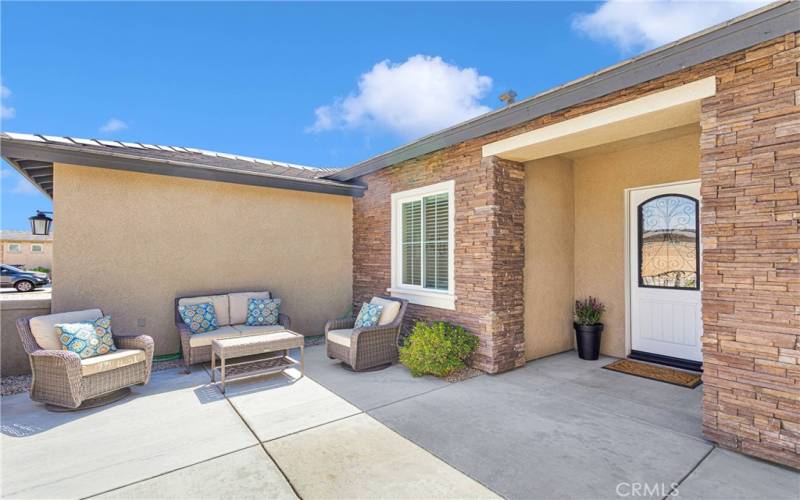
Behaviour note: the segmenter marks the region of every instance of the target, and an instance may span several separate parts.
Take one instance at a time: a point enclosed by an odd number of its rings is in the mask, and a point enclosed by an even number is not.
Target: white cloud
[[[416,55],[400,64],[386,60],[378,63],[370,70],[359,77],[358,90],[345,98],[336,100],[333,104],[319,107],[315,110],[316,122],[307,130],[316,132],[328,130],[367,127],[385,128],[408,138],[417,137],[449,126],[492,110],[479,102],[492,87],[492,78],[479,74],[475,68],[461,68],[443,61],[440,57]]]
[[[15,108],[11,107],[5,106],[5,104],[0,104],[0,118],[7,119],[14,118],[16,114]],[[9,88],[4,85],[0,84],[0,98],[4,101],[10,97],[12,93]]]
[[[110,118],[107,122],[100,127],[99,130],[102,133],[110,133],[123,130],[128,128],[128,124],[124,121],[116,118]]]
[[[592,13],[582,13],[575,16],[572,23],[573,29],[586,34],[595,40],[609,40],[626,52],[642,49],[650,49],[673,41],[735,17],[766,4],[773,0],[741,0],[705,2],[674,0],[608,0]]]
[[[11,189],[10,192],[14,194],[30,195],[40,193],[36,188],[31,182],[24,178],[19,178],[16,183]]]
[[[2,180],[3,187],[3,191],[13,194],[18,194],[27,195],[40,193],[35,186],[28,180],[9,168],[4,167],[0,169],[0,180]],[[13,184],[9,187],[6,185],[10,183]]]

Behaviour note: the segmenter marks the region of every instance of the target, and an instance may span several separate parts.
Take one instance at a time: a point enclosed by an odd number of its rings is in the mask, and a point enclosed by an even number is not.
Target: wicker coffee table
[[[225,393],[226,380],[280,372],[287,368],[299,365],[302,378],[304,371],[304,337],[300,334],[288,330],[266,334],[212,340],[211,369],[211,382],[216,383],[216,370],[220,371],[221,392]],[[293,348],[300,348],[300,360],[298,361],[289,356],[288,350]],[[243,366],[253,365],[256,369],[244,370]],[[216,366],[217,357],[220,361],[220,367]],[[239,359],[233,363],[228,360]]]

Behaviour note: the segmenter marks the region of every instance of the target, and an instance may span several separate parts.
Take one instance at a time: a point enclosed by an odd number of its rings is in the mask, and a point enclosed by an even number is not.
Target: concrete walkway
[[[414,379],[398,364],[380,372],[354,373],[327,358],[322,346],[306,349],[307,377],[298,378],[296,372],[229,383],[226,397],[208,383],[208,373],[197,367],[190,376],[173,369],[155,373],[149,386],[134,388],[134,396],[108,407],[73,413],[49,413],[23,395],[2,398],[2,496],[17,498],[298,498],[561,498],[666,497],[674,487],[682,498],[724,498],[797,499],[800,495],[800,473],[713,447],[700,434],[701,389],[690,390],[600,369],[608,360],[584,362],[571,352],[530,363],[525,368],[497,376],[482,376],[452,385],[431,377]]]

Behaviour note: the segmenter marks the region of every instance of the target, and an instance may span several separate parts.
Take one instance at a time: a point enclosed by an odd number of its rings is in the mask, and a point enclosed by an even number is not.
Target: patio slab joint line
[[[459,382],[450,382],[446,385],[430,389],[426,391],[406,396],[399,399],[361,410],[360,413],[364,413],[369,414],[369,412],[380,409],[418,397],[448,388],[471,379],[467,379]],[[321,386],[347,402],[358,409],[357,404],[340,394],[335,390],[309,376],[309,378],[313,380]]]
[[[671,489],[669,493],[665,496],[664,496],[662,500],[667,500],[673,497],[673,493],[679,492],[679,488],[688,477],[706,460],[717,447],[716,445],[713,445],[711,449],[685,474],[680,480],[675,487]]]
[[[93,498],[137,484],[144,482],[179,471],[193,467],[198,465],[243,451],[252,448],[259,446],[259,442],[239,449],[234,450],[189,464],[162,472],[149,477],[148,477],[125,484],[83,497],[78,497],[82,500],[85,500]]]
[[[303,498],[299,493],[281,466],[277,461],[268,451],[252,427],[247,422],[236,407],[231,401],[228,396],[220,391],[223,397],[253,436],[256,440],[261,448],[269,459],[273,462],[292,490],[297,498],[301,499]],[[215,384],[215,387],[218,391],[219,389]]]

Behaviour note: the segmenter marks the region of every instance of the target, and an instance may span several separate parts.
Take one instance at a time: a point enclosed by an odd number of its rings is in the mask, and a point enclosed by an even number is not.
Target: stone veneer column
[[[524,166],[518,163],[494,157],[482,158],[482,166],[487,172],[490,200],[487,206],[490,210],[490,227],[487,241],[491,256],[492,307],[489,314],[488,335],[491,345],[491,372],[507,371],[525,365],[524,326],[524,208]]]
[[[703,273],[704,434],[710,439],[730,448],[800,468],[800,231],[798,227],[800,220],[800,87],[798,34],[793,34],[747,51],[743,61],[717,72],[718,94],[702,102],[701,145]]]

